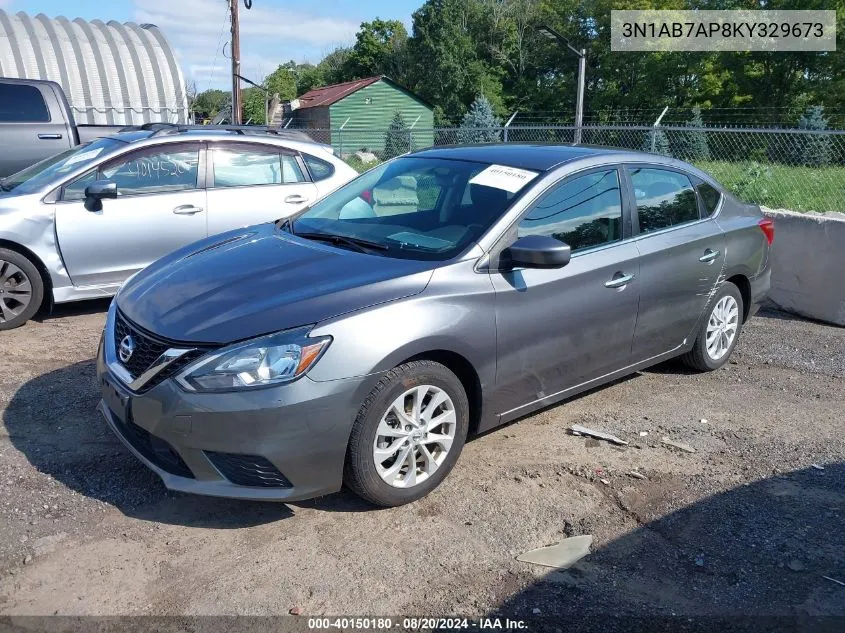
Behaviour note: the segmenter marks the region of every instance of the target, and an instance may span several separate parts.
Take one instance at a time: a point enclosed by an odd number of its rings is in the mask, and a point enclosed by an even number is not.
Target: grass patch
[[[359,173],[364,173],[382,163],[379,159],[366,163],[356,156],[352,155],[344,159],[345,162]]]
[[[821,212],[836,211],[845,212],[845,166],[815,167],[792,166],[757,162],[695,161],[694,165],[713,176],[741,200],[774,208],[783,208],[799,211],[812,211]]]

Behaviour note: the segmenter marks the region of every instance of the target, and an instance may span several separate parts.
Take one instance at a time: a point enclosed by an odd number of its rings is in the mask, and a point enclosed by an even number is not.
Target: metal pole
[[[653,125],[653,130],[651,134],[651,152],[654,153],[656,148],[656,133],[662,119],[668,110],[668,106],[665,106],[661,113],[655,121]]]
[[[231,19],[231,43],[232,67],[232,125],[240,125],[242,120],[242,104],[240,82],[238,75],[240,74],[240,48],[239,25],[239,0],[229,0]]]
[[[506,144],[508,141],[508,133],[509,127],[514,119],[515,119],[519,111],[515,110],[504,126],[503,136],[503,140]]]
[[[577,99],[576,106],[574,144],[581,144],[582,138],[583,115],[585,80],[585,71],[586,49],[581,49],[579,53]]]

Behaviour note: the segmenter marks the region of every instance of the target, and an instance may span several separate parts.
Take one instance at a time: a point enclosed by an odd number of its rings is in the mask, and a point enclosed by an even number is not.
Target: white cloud
[[[299,61],[319,59],[322,53],[336,45],[351,43],[359,25],[358,21],[322,16],[307,12],[266,6],[266,0],[263,7],[256,3],[251,10],[241,9],[241,68],[244,76],[260,80],[282,63],[290,59]],[[212,4],[209,0],[134,0],[133,21],[157,25],[176,51],[187,79],[196,81],[200,91],[212,86],[225,88],[228,84],[229,58],[229,22],[225,3],[221,1]]]

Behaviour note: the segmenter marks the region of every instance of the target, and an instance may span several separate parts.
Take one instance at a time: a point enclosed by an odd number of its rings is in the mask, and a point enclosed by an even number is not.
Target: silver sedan
[[[32,317],[42,305],[112,296],[128,277],[171,251],[211,235],[292,215],[358,175],[326,146],[308,141],[305,135],[258,133],[242,129],[161,128],[126,132],[73,148],[0,181],[0,331],[17,327]]]

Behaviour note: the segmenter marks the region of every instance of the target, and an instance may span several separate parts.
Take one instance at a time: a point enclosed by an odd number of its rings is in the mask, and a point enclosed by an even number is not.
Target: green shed
[[[294,127],[305,129],[326,130],[325,134],[316,135],[318,139],[331,144],[339,155],[345,156],[359,150],[366,150],[378,153],[384,149],[385,133],[397,111],[401,112],[407,125],[411,129],[409,147],[425,147],[433,144],[433,106],[387,77],[377,76],[314,89],[302,95],[290,104]]]

